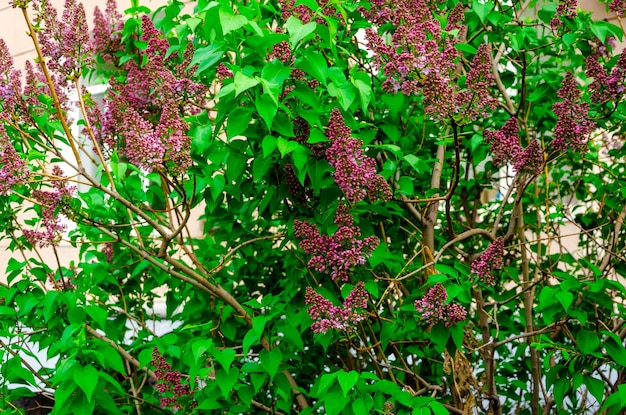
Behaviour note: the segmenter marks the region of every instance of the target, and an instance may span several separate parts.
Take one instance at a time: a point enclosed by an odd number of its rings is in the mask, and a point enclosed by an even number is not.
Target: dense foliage
[[[36,390],[54,392],[54,414],[264,413],[389,414],[524,414],[621,413],[626,408],[625,287],[626,148],[622,136],[626,111],[626,54],[613,50],[624,29],[576,9],[576,2],[467,2],[412,0],[331,1],[321,0],[198,0],[189,7],[176,0],[153,12],[137,4],[120,14],[112,0],[96,12],[93,32],[88,32],[83,6],[71,0],[58,12],[45,0],[11,0],[12,7],[22,10],[38,58],[18,73],[3,41],[0,45],[0,224],[12,255],[0,293],[1,408],[10,413]],[[42,261],[41,251],[76,246],[81,258],[68,267]],[[84,85],[108,84],[104,100],[96,99]],[[173,321],[173,332],[156,334],[154,320]],[[195,237],[189,227],[200,212],[204,236]],[[43,350],[50,360],[32,365],[33,350]],[[608,6],[621,17],[626,6],[615,0]],[[156,315],[154,306],[165,301],[165,316]]]

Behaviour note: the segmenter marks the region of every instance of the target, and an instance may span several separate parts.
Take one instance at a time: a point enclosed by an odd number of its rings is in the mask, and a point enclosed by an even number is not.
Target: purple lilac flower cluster
[[[622,17],[626,16],[626,1],[624,0],[612,0],[610,4],[609,5],[609,10],[617,15],[617,16]]]
[[[457,304],[446,304],[448,294],[443,285],[438,283],[433,286],[423,298],[415,301],[415,308],[421,314],[423,319],[430,324],[434,324],[443,322],[446,327],[450,327],[466,319],[467,311],[461,306]]]
[[[116,4],[114,0],[107,0],[104,14],[97,5],[94,10],[94,23],[92,43],[92,49],[98,52],[105,62],[110,62],[114,60],[115,53],[124,49],[121,41],[122,37],[121,32],[124,23],[122,15],[118,12]]]
[[[616,64],[609,74],[600,62],[602,55],[599,46],[594,53],[588,56],[585,60],[586,76],[593,79],[592,83],[588,87],[591,92],[591,102],[598,103],[615,100],[626,91],[626,49],[622,51]]]
[[[496,168],[506,163],[512,164],[516,173],[520,173],[527,172],[535,174],[541,173],[543,166],[543,153],[541,146],[537,140],[532,139],[526,148],[522,148],[519,141],[519,129],[517,117],[511,117],[503,126],[499,131],[485,130],[483,134],[486,143],[490,145],[493,156],[493,162]]]
[[[295,61],[295,56],[292,52],[289,43],[286,41],[282,41],[274,45],[272,51],[268,54],[267,59],[270,62],[275,59],[281,61],[284,65],[288,67],[292,67],[291,74],[291,78],[298,80],[303,80],[307,74],[302,70],[297,68],[293,68]],[[280,28],[277,28],[277,34],[282,32]],[[287,95],[286,91],[283,95]]]
[[[555,150],[566,150],[570,149],[574,151],[583,152],[587,150],[587,140],[589,135],[593,130],[595,123],[588,118],[588,104],[581,101],[581,95],[575,78],[572,72],[568,72],[561,88],[556,95],[563,100],[553,104],[553,110],[558,119],[556,125],[552,144]]]
[[[66,0],[61,19],[58,19],[56,10],[49,1],[42,2],[38,18],[44,22],[46,28],[39,32],[39,36],[42,52],[48,59],[47,64],[50,69],[73,79],[81,74],[82,68],[91,64],[93,60],[93,46],[88,33],[84,6],[74,0]]]
[[[334,180],[344,193],[348,201],[355,203],[362,200],[367,196],[372,200],[380,199],[389,200],[393,197],[389,186],[385,179],[376,172],[376,164],[375,160],[365,155],[362,149],[363,142],[351,136],[351,130],[345,125],[344,120],[339,110],[335,108],[331,113],[330,119],[326,129],[326,136],[332,144],[326,151],[326,157],[331,166],[335,169]]]
[[[13,113],[22,114],[26,113],[23,102],[21,98],[21,75],[20,71],[14,69],[14,64],[13,59],[4,40],[0,38],[0,108],[3,113],[9,114]]]
[[[183,55],[183,63],[173,63],[173,55],[165,59],[168,43],[147,16],[142,16],[142,40],[148,43],[145,63],[139,66],[132,59],[126,63],[127,76],[124,82],[112,79],[110,90],[105,101],[105,113],[101,114],[96,110],[90,113],[90,120],[95,132],[102,131],[100,138],[109,149],[115,149],[128,158],[131,163],[147,170],[169,171],[173,175],[180,175],[185,173],[192,163],[190,154],[191,140],[187,134],[188,126],[182,115],[188,108],[183,108],[183,103],[201,97],[206,88],[196,83],[189,78],[187,70],[193,54],[192,46],[188,45]]]
[[[58,212],[72,195],[76,189],[72,186],[68,186],[67,182],[60,167],[54,166],[52,171],[53,179],[51,182],[52,187],[52,191],[34,190],[32,194],[33,199],[41,206],[41,223],[43,230],[23,230],[23,235],[30,244],[41,247],[54,246],[58,244],[62,233],[65,229],[65,225],[62,225],[58,216]]]
[[[312,256],[308,263],[308,268],[330,275],[333,280],[347,281],[350,270],[354,267],[365,263],[366,257],[378,244],[378,238],[372,236],[362,239],[358,239],[361,235],[360,229],[354,225],[354,221],[345,204],[340,204],[337,210],[335,222],[340,228],[331,236],[321,235],[319,231],[314,225],[298,220],[294,221],[295,236],[301,238],[300,247],[308,254]]]
[[[6,132],[4,125],[0,123],[0,195],[5,195],[9,193],[14,186],[23,184],[27,182],[30,176],[30,172],[25,161],[21,159],[12,144],[9,137]]]
[[[161,407],[169,407],[175,410],[179,410],[183,408],[188,401],[191,409],[198,404],[193,400],[193,391],[191,391],[188,384],[181,384],[181,373],[177,371],[172,371],[170,364],[166,362],[157,347],[154,347],[152,355],[152,364],[155,368],[154,374],[158,382],[155,388],[161,393],[171,393],[172,397],[162,397],[160,401]]]
[[[486,44],[481,44],[476,53],[466,77],[466,89],[458,93],[457,106],[465,109],[464,115],[468,120],[473,120],[480,116],[484,116],[489,108],[491,111],[497,107],[498,101],[489,94],[489,89],[494,83],[494,77],[492,73],[492,60],[489,46]]]
[[[222,62],[217,66],[216,71],[216,75],[217,79],[221,80],[228,79],[233,77],[233,74],[231,70]]]
[[[561,0],[557,6],[556,13],[550,22],[552,29],[555,30],[559,29],[562,25],[562,17],[570,19],[574,19],[577,15],[576,10],[577,4],[577,0]]]
[[[493,82],[490,51],[486,45],[479,49],[471,64],[466,83],[466,88],[461,91],[455,82],[459,53],[455,47],[465,30],[463,25],[464,11],[462,4],[457,4],[449,13],[446,28],[447,33],[443,33],[440,21],[441,12],[435,3],[424,0],[377,0],[372,2],[369,10],[362,7],[361,12],[377,27],[386,27],[390,21],[396,29],[391,34],[378,33],[373,29],[365,30],[369,48],[374,52],[374,67],[382,68],[384,77],[383,88],[391,93],[401,92],[406,95],[422,94],[424,98],[424,111],[434,117],[451,117],[473,120],[489,108],[494,108],[497,102],[488,92]]]
[[[296,5],[296,0],[279,0],[279,4],[281,11],[281,15],[284,21],[289,20],[289,17],[293,16],[299,19],[305,24],[311,22],[316,15],[315,11],[303,4]],[[333,16],[343,20],[342,16],[333,5],[329,5],[330,1],[328,0],[317,0],[318,10],[320,10],[322,15],[327,16]],[[318,15],[315,19],[316,24],[328,25],[326,21],[323,17]]]
[[[335,306],[321,295],[317,293],[310,287],[306,288],[305,300],[306,304],[310,306],[308,310],[309,315],[314,321],[311,327],[314,333],[325,333],[332,328],[350,333],[354,330],[357,323],[365,319],[366,315],[367,304],[369,296],[364,287],[364,282],[358,282],[345,300],[342,306]]]
[[[493,241],[477,260],[473,261],[471,265],[471,273],[480,277],[485,282],[491,286],[494,282],[494,278],[493,271],[503,267],[504,243],[503,238],[499,237]]]

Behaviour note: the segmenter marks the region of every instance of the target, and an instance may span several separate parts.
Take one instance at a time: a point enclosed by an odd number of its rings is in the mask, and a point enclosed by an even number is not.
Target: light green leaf
[[[236,97],[237,96],[248,89],[249,89],[259,84],[259,80],[245,75],[241,72],[234,73],[234,85]]]
[[[223,57],[224,51],[221,44],[217,43],[210,44],[211,45],[197,49],[195,52],[188,69],[192,68],[193,66],[198,65],[198,67],[195,73],[196,76],[200,74],[214,65]]]
[[[484,23],[487,16],[491,10],[495,7],[495,3],[493,1],[485,0],[472,0],[472,9],[478,16],[480,20]]]
[[[102,355],[104,359],[105,366],[106,366],[120,373],[125,375],[126,373],[122,359],[120,356],[118,351],[111,346],[103,346],[97,349]]]
[[[298,143],[295,141],[286,139],[282,137],[278,137],[277,142],[277,147],[280,153],[281,153],[281,157],[283,157],[298,148]]]
[[[286,23],[286,27],[290,37],[289,42],[292,50],[296,48],[296,45],[306,37],[314,32],[316,28],[317,24],[314,22],[310,22],[306,24],[303,24],[302,21],[293,16],[288,18]]]
[[[223,36],[230,32],[236,30],[240,28],[244,25],[248,23],[248,19],[244,16],[239,14],[233,14],[227,11],[220,9],[219,12],[219,17],[222,28]]]
[[[562,304],[564,310],[567,312],[573,301],[574,297],[574,296],[571,292],[567,291],[560,291],[555,294],[556,299]]]

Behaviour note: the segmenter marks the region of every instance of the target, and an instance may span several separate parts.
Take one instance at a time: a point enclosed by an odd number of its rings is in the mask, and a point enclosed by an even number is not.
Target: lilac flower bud
[[[460,322],[465,320],[467,313],[463,307],[457,304],[446,304],[446,300],[448,295],[442,284],[438,283],[431,288],[423,298],[415,301],[415,308],[420,313],[423,320],[429,324],[435,324],[442,321],[447,328]]]
[[[504,244],[503,238],[499,237],[491,243],[485,251],[481,254],[479,258],[472,263],[471,268],[471,272],[479,277],[488,284],[494,284],[494,279],[493,270],[499,269],[503,267]]]
[[[358,227],[353,226],[353,220],[350,214],[340,205],[336,215],[336,223],[341,225],[333,236],[321,235],[316,227],[306,222],[294,221],[295,236],[302,239],[299,247],[312,256],[308,263],[308,267],[319,272],[330,275],[333,280],[347,281],[351,270],[356,266],[364,264],[367,256],[378,244],[378,238],[372,236],[359,240],[361,233]]]
[[[557,150],[566,150],[570,149],[579,152],[584,152],[587,148],[587,140],[589,135],[593,130],[595,123],[588,118],[588,104],[580,101],[580,92],[573,73],[568,72],[563,82],[562,88],[558,91],[557,96],[563,100],[553,105],[553,111],[558,118],[554,133],[553,147]]]
[[[356,324],[365,319],[367,304],[369,297],[363,282],[357,283],[344,302],[343,306],[336,306],[319,294],[314,291],[310,286],[306,288],[305,300],[306,304],[310,306],[308,310],[309,315],[314,321],[311,326],[314,333],[325,333],[331,329],[336,329],[341,331],[350,332],[354,331]]]
[[[362,149],[362,141],[351,137],[351,131],[345,124],[339,110],[333,108],[326,130],[326,135],[332,144],[326,151],[326,157],[330,164],[335,170],[334,177],[335,181],[350,202],[355,203],[362,200],[368,195],[372,201],[378,198],[389,201],[392,196],[388,185],[384,178],[376,173],[376,165],[375,160],[365,155]]]

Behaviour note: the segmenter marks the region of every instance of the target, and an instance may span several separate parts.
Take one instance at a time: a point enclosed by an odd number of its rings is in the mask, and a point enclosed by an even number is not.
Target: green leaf
[[[584,330],[580,330],[576,336],[576,340],[579,348],[582,354],[588,355],[594,352],[600,345],[600,341],[596,333],[589,331]]]
[[[594,396],[598,402],[602,402],[604,394],[605,383],[604,382],[589,375],[584,375],[584,379],[583,382],[592,396]]]
[[[371,84],[371,79],[366,73],[362,72],[356,72],[351,77],[351,82],[356,88],[358,90],[361,108],[366,115],[368,113],[367,109],[373,95]]]
[[[211,195],[214,200],[217,200],[224,188],[226,183],[225,176],[222,174],[216,174],[212,179],[212,184],[210,187],[210,191]]]
[[[248,127],[251,121],[252,111],[248,108],[242,107],[238,107],[229,114],[228,119],[226,130],[228,139],[238,136],[244,133]]]
[[[283,138],[284,137],[278,137],[277,142],[277,147],[282,157],[290,153],[300,146],[299,145],[296,141]]]
[[[224,397],[228,397],[232,391],[234,386],[238,379],[239,375],[239,370],[237,367],[233,367],[231,371],[229,372],[219,369],[216,372],[216,380],[218,385],[221,390]]]
[[[37,385],[33,373],[22,366],[21,360],[17,355],[3,362],[1,366],[0,372],[5,379],[9,382],[14,383],[26,383],[33,386]]]
[[[321,376],[317,385],[317,396],[323,396],[334,383],[337,378],[339,372],[334,372],[332,373],[328,373]]]
[[[261,364],[264,370],[269,374],[271,381],[278,372],[282,359],[282,353],[279,348],[275,347],[275,348],[269,351],[264,349],[260,351],[259,356]]]
[[[262,182],[266,174],[272,166],[274,161],[271,157],[266,158],[258,157],[254,159],[252,168],[253,176],[254,180],[258,182]],[[255,302],[257,300],[251,300]],[[250,305],[247,302],[246,305]]]
[[[195,76],[199,75],[203,72],[215,65],[219,60],[221,60],[225,52],[221,44],[215,43],[208,46],[196,49],[194,55],[188,68],[186,69],[190,69],[196,65],[198,65],[197,70],[196,68]]]
[[[271,96],[277,106],[278,104],[278,96],[282,91],[283,85],[285,81],[290,75],[291,71],[290,68],[284,66],[282,62],[278,60],[274,60],[265,64],[261,72],[261,81],[263,85],[265,93]]]
[[[612,338],[608,338],[604,344],[604,346],[607,352],[612,359],[621,366],[626,367],[626,350],[623,345],[619,344],[616,340]]]
[[[221,350],[216,349],[213,354],[214,358],[219,362],[227,374],[229,373],[233,361],[234,361],[236,354],[235,350],[230,348],[226,348]]]
[[[276,115],[278,108],[274,100],[271,96],[266,93],[256,96],[255,101],[255,106],[259,114],[264,121],[268,129],[271,130],[273,121]]]
[[[306,147],[302,146],[303,145],[298,145],[295,149],[292,155],[292,158],[301,183],[304,184],[306,173],[305,167],[307,164],[309,152]]]
[[[121,357],[118,351],[111,346],[107,346],[104,345],[98,348],[98,350],[102,355],[104,359],[104,363],[106,367],[110,368],[126,376],[126,371]]]
[[[248,23],[248,19],[244,16],[239,14],[233,14],[227,11],[220,9],[219,12],[219,17],[222,28],[223,36],[230,32],[238,29]]]
[[[574,297],[574,296],[571,292],[567,291],[560,291],[555,294],[555,296],[562,306],[565,311],[568,311],[573,301]]]
[[[293,16],[288,18],[286,25],[287,31],[289,34],[289,42],[292,50],[296,50],[295,49],[298,43],[311,34],[316,30],[317,24],[313,21],[303,25],[302,21]]]
[[[98,306],[92,305],[88,305],[83,308],[93,321],[96,322],[99,327],[104,330],[106,327],[106,322],[108,318],[108,313],[107,309]]]
[[[297,67],[303,70],[317,80],[323,85],[327,85],[328,64],[326,58],[321,54],[316,51],[307,49],[307,51],[304,56],[302,60],[298,62]]]
[[[467,53],[472,55],[476,55],[477,50],[474,46],[464,43],[459,43],[454,45],[454,46],[458,51]]]
[[[269,135],[268,135],[263,138],[261,145],[262,145],[263,153],[263,157],[266,158],[277,148],[277,138],[273,136]]]
[[[75,365],[73,372],[73,378],[77,385],[83,390],[88,401],[90,401],[97,386],[99,378],[99,373],[97,369],[90,365],[85,366]]]
[[[330,96],[337,98],[340,105],[344,111],[348,111],[348,110],[356,98],[357,93],[356,88],[352,85],[348,83],[344,83],[339,85],[333,82],[328,84],[328,92]]]
[[[259,80],[248,76],[239,71],[234,74],[234,80],[233,82],[235,90],[235,95],[238,96],[243,92],[259,84]]]
[[[556,404],[560,406],[563,404],[563,400],[567,393],[570,389],[570,380],[566,378],[560,378],[555,382],[553,391]]]
[[[487,16],[491,10],[495,7],[495,3],[493,1],[485,0],[472,0],[472,4],[471,8],[478,16],[482,23],[484,23]]]
[[[347,397],[348,392],[355,386],[359,379],[359,375],[358,372],[354,371],[347,372],[343,371],[339,371],[337,374],[337,379],[340,386],[342,390],[344,398]]]

